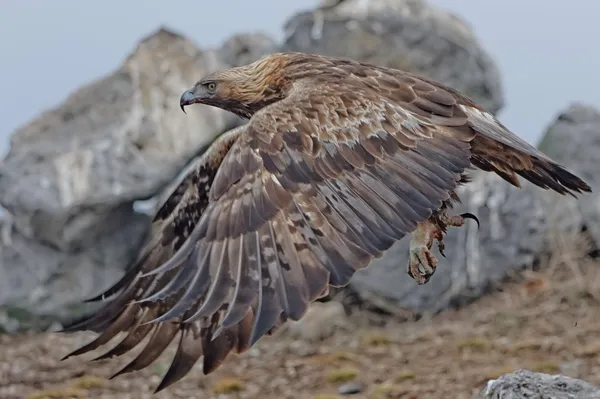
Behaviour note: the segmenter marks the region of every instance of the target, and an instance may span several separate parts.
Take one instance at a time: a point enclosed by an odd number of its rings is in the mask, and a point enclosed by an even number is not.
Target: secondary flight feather
[[[402,71],[354,61],[311,54],[289,52],[272,54],[251,64],[216,72],[201,79],[181,96],[181,108],[197,103],[222,108],[248,119],[247,123],[217,138],[158,211],[154,220],[151,238],[132,267],[115,284],[93,300],[108,300],[104,306],[88,319],[68,327],[66,331],[91,330],[101,333],[95,340],[66,356],[79,355],[103,346],[123,331],[125,338],[100,358],[120,356],[149,338],[139,355],[115,375],[146,368],[179,335],[178,347],[173,362],[156,391],[163,389],[184,377],[201,357],[204,374],[214,371],[231,352],[243,353],[264,335],[272,333],[288,319],[300,320],[310,303],[327,294],[329,286],[346,286],[354,273],[382,255],[395,242],[408,235],[411,240],[407,271],[420,285],[429,281],[439,262],[430,251],[435,240],[443,254],[443,237],[448,226],[461,226],[473,214],[450,215],[451,206],[459,200],[455,189],[469,180],[466,170],[474,168],[496,173],[511,184],[519,186],[519,176],[544,189],[572,195],[592,191],[585,182],[512,133],[491,114],[460,93],[437,82]]]

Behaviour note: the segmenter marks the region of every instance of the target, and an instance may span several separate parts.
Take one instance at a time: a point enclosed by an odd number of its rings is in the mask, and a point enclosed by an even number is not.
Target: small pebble
[[[338,388],[338,393],[342,395],[349,395],[359,393],[362,391],[363,387],[361,383],[354,382],[350,382],[342,385]]]
[[[249,349],[248,354],[251,357],[256,358],[261,356],[261,352],[258,348],[254,347]]]

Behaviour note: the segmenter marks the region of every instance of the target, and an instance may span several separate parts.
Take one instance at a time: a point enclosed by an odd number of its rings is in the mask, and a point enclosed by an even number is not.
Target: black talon
[[[480,229],[480,223],[477,217],[474,215],[470,213],[464,213],[459,216],[463,217],[465,219],[470,219],[475,220],[478,226],[478,229]]]
[[[437,240],[438,248],[439,253],[445,258],[446,258],[446,256],[444,252],[445,248],[443,241],[439,240]]]

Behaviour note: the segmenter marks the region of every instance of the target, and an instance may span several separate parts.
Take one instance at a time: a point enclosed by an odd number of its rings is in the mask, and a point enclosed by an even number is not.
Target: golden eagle
[[[146,367],[158,357],[179,332],[179,345],[172,363],[156,392],[181,379],[202,356],[204,374],[214,371],[232,351],[242,354],[262,336],[273,332],[288,319],[300,320],[310,303],[327,294],[329,286],[345,286],[356,271],[365,267],[406,235],[411,235],[408,274],[422,285],[429,280],[439,261],[429,252],[435,239],[443,250],[443,236],[448,226],[461,226],[468,215],[446,214],[457,199],[456,188],[469,182],[466,171],[472,167],[495,173],[518,188],[520,176],[542,188],[570,194],[592,191],[585,182],[509,131],[491,114],[460,93],[437,82],[402,71],[350,60],[292,52],[271,54],[251,64],[216,72],[203,78],[181,96],[181,107],[196,103],[222,108],[250,120],[216,139],[158,211],[153,222],[151,238],[136,261],[116,284],[89,301],[111,300],[89,318],[64,330],[92,330],[101,333],[95,340],[66,356],[83,354],[109,342],[117,333],[126,332],[124,339],[100,358],[123,355],[149,336],[149,340],[137,357],[114,376]]]

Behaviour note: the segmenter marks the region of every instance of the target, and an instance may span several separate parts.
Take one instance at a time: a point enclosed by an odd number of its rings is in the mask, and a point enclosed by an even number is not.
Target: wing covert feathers
[[[214,371],[230,353],[243,353],[263,336],[275,332],[287,319],[300,320],[310,303],[324,294],[330,285],[345,286],[355,272],[377,258],[445,203],[456,198],[455,188],[464,182],[464,171],[472,166],[496,173],[515,185],[519,185],[516,175],[559,193],[589,191],[588,185],[506,130],[495,118],[453,90],[398,71],[311,55],[314,69],[326,64],[333,75],[321,74],[294,82],[288,97],[257,111],[247,124],[219,137],[161,207],[153,221],[152,237],[135,264],[111,287],[92,300],[110,300],[95,315],[65,330],[98,330],[99,337],[66,357],[92,351],[112,340],[119,332],[126,332],[124,339],[98,359],[121,355],[138,346],[143,338],[148,339],[138,356],[114,376],[148,367],[179,334],[176,354],[157,391],[162,390],[185,376],[201,357],[204,374]]]

